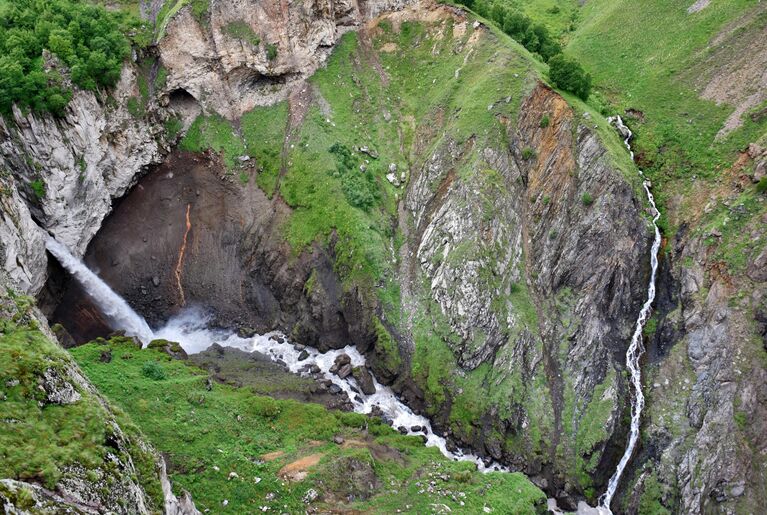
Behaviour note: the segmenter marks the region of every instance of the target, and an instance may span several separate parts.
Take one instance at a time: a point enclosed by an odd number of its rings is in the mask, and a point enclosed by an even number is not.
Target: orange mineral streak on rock
[[[188,236],[191,229],[190,212],[191,204],[187,205],[185,221],[186,227],[179,253],[178,260],[175,269],[175,275],[180,298],[180,305],[185,306],[185,296],[182,284],[181,277],[187,244]]]

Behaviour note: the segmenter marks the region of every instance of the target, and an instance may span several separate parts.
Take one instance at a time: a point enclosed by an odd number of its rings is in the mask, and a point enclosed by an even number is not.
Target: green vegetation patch
[[[117,455],[123,463],[132,461],[139,475],[138,479],[158,508],[162,505],[162,494],[153,456],[139,444],[140,433],[126,420],[118,416],[118,420],[129,445],[128,449],[115,449],[114,417],[96,396],[80,388],[70,375],[76,368],[69,355],[40,331],[29,311],[34,303],[32,299],[11,293],[0,296],[0,413],[0,477],[37,483],[49,489],[55,489],[57,484],[72,467],[88,469],[88,480],[102,479],[112,483],[120,472],[108,455]],[[71,394],[65,403],[51,400],[47,391],[54,386],[59,391],[69,390]]]
[[[9,114],[13,104],[40,112],[48,111],[58,115],[62,114],[72,96],[72,91],[65,86],[64,75],[68,76],[76,86],[88,90],[113,87],[119,80],[123,62],[130,54],[131,42],[143,45],[148,44],[144,29],[138,20],[124,11],[110,11],[80,0],[55,0],[43,2],[34,0],[0,0],[0,90],[0,113]],[[50,52],[55,58],[53,62],[46,63],[44,52]],[[125,34],[130,31],[133,35],[132,40]]]
[[[230,22],[223,27],[224,34],[236,39],[246,42],[255,47],[257,47],[260,43],[261,39],[245,21],[240,20]]]
[[[123,408],[168,458],[170,476],[177,491],[189,489],[199,509],[225,513],[255,512],[265,507],[287,513],[305,512],[307,506],[304,499],[311,488],[320,494],[314,505],[317,509],[343,508],[375,513],[426,513],[434,503],[443,503],[453,511],[480,512],[485,505],[500,512],[533,513],[545,502],[545,495],[520,474],[480,474],[469,463],[456,463],[443,457],[436,448],[425,448],[419,438],[400,435],[382,422],[353,413],[331,412],[319,406],[258,396],[248,389],[216,384],[210,389],[206,387],[207,374],[192,365],[172,359],[157,349],[138,350],[118,340],[96,342],[73,349],[73,354],[90,379],[113,402]],[[277,474],[285,466],[319,454],[319,463],[306,467],[300,479],[287,481]],[[167,376],[160,382],[142,373],[148,363],[160,363]],[[109,364],[100,360],[103,350],[110,348],[113,358]],[[333,444],[333,437],[341,434],[346,440],[346,445]],[[423,493],[432,478],[441,487]],[[358,495],[353,501],[335,493],[353,492]],[[362,476],[376,486],[350,480]],[[455,492],[455,496],[441,495],[438,490]]]

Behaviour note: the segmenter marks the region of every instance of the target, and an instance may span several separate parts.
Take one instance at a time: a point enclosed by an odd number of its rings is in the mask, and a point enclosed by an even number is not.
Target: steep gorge
[[[242,1],[235,5],[212,1],[207,24],[200,24],[188,8],[171,18],[153,56],[166,71],[166,82],[152,90],[140,117],[127,112],[128,98],[140,98],[141,65],[126,66],[112,106],[90,93],[78,92],[63,120],[16,113],[14,122],[3,121],[2,162],[14,175],[4,177],[2,244],[5,268],[15,288],[36,295],[51,275],[40,300],[54,321],[62,323],[79,343],[109,332],[94,306],[45,258],[44,243],[32,219],[74,250],[156,328],[185,305],[201,304],[213,310],[216,324],[248,334],[280,329],[300,344],[335,350],[351,343],[366,355],[374,373],[454,443],[528,474],[537,485],[569,507],[600,495],[625,445],[631,391],[624,369],[625,354],[646,290],[652,233],[641,184],[610,125],[583,103],[569,102],[538,79],[535,62],[493,31],[454,8],[430,4],[289,2],[284,4]],[[726,342],[754,340],[752,320],[726,300],[746,280],[755,305],[761,305],[763,258],[754,259],[743,278],[722,273],[700,237],[681,232],[666,246],[657,329],[650,339],[648,410],[638,457],[629,467],[629,483],[661,490],[663,503],[682,512],[715,511],[722,506],[758,506],[766,497],[760,459],[747,457],[751,447],[762,449],[765,374],[758,349],[740,348],[731,362]],[[348,173],[371,175],[379,193],[371,208],[355,208],[342,182]],[[225,31],[243,16],[251,29],[279,49],[275,61]],[[734,408],[746,414],[748,441],[726,442]],[[639,509],[640,496],[625,486],[617,495],[628,513]],[[329,149],[336,143],[350,152],[351,171]],[[178,149],[166,123],[180,120],[183,139]],[[46,184],[45,197],[37,199],[28,184],[40,176]]]

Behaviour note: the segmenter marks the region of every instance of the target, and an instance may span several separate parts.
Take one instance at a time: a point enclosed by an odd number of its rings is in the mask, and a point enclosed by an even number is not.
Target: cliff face
[[[193,515],[199,513],[186,493],[179,502],[170,489],[162,457],[146,442],[135,427],[118,414],[85,377],[70,355],[60,349],[44,317],[32,304],[32,299],[15,294],[4,272],[0,272],[0,312],[3,322],[0,342],[4,350],[0,359],[0,399],[4,414],[3,427],[0,433],[0,478],[0,505],[6,513],[99,513],[150,514],[164,509],[169,513]]]
[[[285,98],[292,85],[311,74],[328,56],[339,35],[381,11],[400,8],[407,3],[400,0],[355,3],[302,1],[287,4],[250,1],[212,3],[204,21],[196,19],[188,6],[171,18],[157,47],[125,66],[119,83],[112,91],[100,95],[77,90],[62,118],[15,111],[12,119],[0,119],[0,164],[15,177],[15,188],[29,208],[25,208],[10,194],[7,212],[18,213],[8,230],[3,259],[12,278],[18,278],[22,290],[36,295],[43,285],[43,276],[39,269],[44,251],[41,237],[32,236],[32,219],[81,256],[112,207],[113,200],[124,195],[150,164],[159,164],[175,136],[166,130],[168,121],[178,120],[185,129],[203,109],[234,119],[258,104],[268,104]],[[276,53],[272,60],[267,55],[266,44],[274,45]],[[260,42],[252,46],[253,36]]]
[[[736,166],[724,173],[719,188],[704,190],[709,206],[718,205],[716,213],[726,215],[717,222],[704,224],[699,219],[681,218],[679,233],[668,243],[659,299],[657,329],[648,343],[650,356],[645,367],[648,407],[644,429],[647,445],[636,461],[632,480],[626,486],[635,485],[635,494],[626,493],[627,505],[632,511],[639,510],[642,497],[655,500],[680,512],[691,513],[745,512],[758,511],[767,498],[765,471],[767,389],[765,359],[767,350],[765,249],[764,214],[751,217],[744,215],[743,193],[749,190],[751,179]],[[759,152],[749,156],[744,153],[739,163],[747,166],[760,159]],[[730,245],[744,236],[751,243],[733,253]],[[689,194],[697,197],[706,186],[698,185]],[[698,216],[704,215],[699,205]]]
[[[382,12],[398,10],[411,2],[407,0],[375,0],[351,1],[311,0],[269,1],[247,0],[225,1],[212,1],[204,25],[197,22],[190,9],[184,9],[171,19],[158,46],[162,62],[168,71],[167,92],[184,90],[200,103],[205,111],[217,113],[234,120],[257,105],[269,105],[286,98],[290,88],[309,76],[326,60],[341,35]]]
[[[621,373],[623,357],[641,300],[645,297],[650,232],[641,201],[628,178],[619,171],[585,117],[577,115],[560,96],[539,83],[521,104],[518,120],[504,120],[509,145],[476,147],[471,139],[461,147],[450,140],[431,155],[410,183],[405,204],[413,219],[411,268],[415,285],[426,283],[420,298],[432,322],[457,359],[458,370],[486,388],[492,400],[471,399],[481,393],[458,380],[446,379],[445,400],[433,414],[441,426],[465,445],[480,449],[495,459],[514,464],[561,496],[592,487],[579,473],[585,470],[598,483],[612,455],[603,453],[612,438],[620,440],[625,429],[621,419],[628,399]],[[415,370],[416,381],[426,392],[426,404],[436,403],[440,393],[428,386],[429,377]],[[469,180],[455,171],[468,163],[476,170]],[[469,409],[473,416],[465,424],[456,420],[461,409]]]
[[[157,161],[161,156],[160,127],[143,118],[136,118],[129,113],[126,105],[131,95],[138,95],[137,77],[134,67],[126,66],[119,84],[111,94],[111,99],[99,98],[92,92],[76,91],[64,117],[58,118],[14,111],[13,120],[0,119],[0,153],[3,167],[12,172],[33,217],[39,224],[76,252],[82,253],[110,210],[113,198],[123,195],[146,165]],[[31,292],[36,292],[42,284],[35,283]]]

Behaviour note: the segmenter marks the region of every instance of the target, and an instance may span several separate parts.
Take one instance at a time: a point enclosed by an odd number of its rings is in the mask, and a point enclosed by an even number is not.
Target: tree
[[[45,111],[62,114],[73,93],[63,87],[64,81],[57,69],[68,75],[72,82],[80,88],[94,90],[100,87],[113,87],[119,79],[123,61],[130,55],[131,44],[125,32],[142,35],[140,22],[128,14],[110,11],[82,0],[22,0],[0,1],[0,112],[8,114],[14,104],[37,111]],[[61,66],[49,67],[43,52],[48,51]]]
[[[552,57],[549,61],[549,76],[553,84],[559,89],[570,92],[574,94],[583,100],[587,100],[591,89],[591,76],[585,72],[581,65],[577,61],[567,58],[563,54],[559,54]]]

